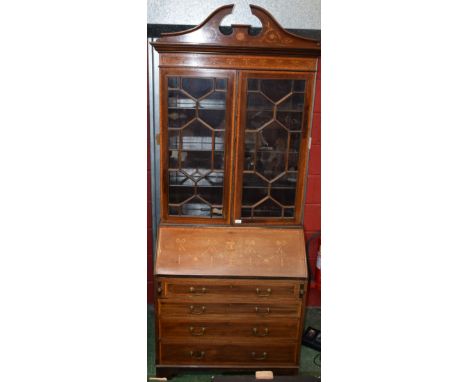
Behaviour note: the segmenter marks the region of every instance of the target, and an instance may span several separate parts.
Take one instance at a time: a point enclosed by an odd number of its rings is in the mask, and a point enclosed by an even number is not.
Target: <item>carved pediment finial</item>
[[[221,33],[220,27],[222,20],[233,11],[234,5],[230,4],[219,8],[210,15],[206,20],[196,27],[185,31],[164,34],[153,45],[159,52],[210,52],[256,54],[260,53],[265,54],[286,54],[298,56],[320,56],[320,43],[314,40],[295,35],[283,29],[271,14],[261,7],[254,5],[250,5],[252,14],[258,18],[262,24],[261,31],[255,35],[250,34],[251,26],[234,24],[230,34]]]

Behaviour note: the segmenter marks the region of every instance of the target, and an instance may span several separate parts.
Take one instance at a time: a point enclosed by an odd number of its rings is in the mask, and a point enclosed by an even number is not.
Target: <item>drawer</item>
[[[227,279],[196,279],[173,278],[169,279],[161,279],[161,294],[160,298],[185,298],[200,299],[221,298],[262,299],[299,299],[301,282],[297,281],[257,280]]]
[[[160,320],[160,328],[159,333],[160,337],[165,339],[184,338],[191,339],[194,337],[205,338],[230,337],[263,341],[271,339],[297,340],[298,336],[298,327],[299,321],[296,319],[287,319],[271,321],[257,320],[250,320],[247,322],[244,320],[211,320],[195,319],[191,320],[165,319]]]
[[[181,316],[185,317],[200,316],[213,316],[220,315],[225,317],[227,315],[243,315],[251,317],[273,318],[280,317],[294,317],[299,318],[301,311],[301,305],[298,303],[244,303],[225,303],[205,302],[201,303],[189,302],[177,302],[158,299],[159,314],[161,317],[168,316]]]
[[[268,365],[273,364],[277,366],[282,364],[293,365],[296,363],[296,344],[270,344],[266,345],[252,344],[219,344],[185,343],[160,343],[160,364],[206,365],[223,364],[248,365]]]

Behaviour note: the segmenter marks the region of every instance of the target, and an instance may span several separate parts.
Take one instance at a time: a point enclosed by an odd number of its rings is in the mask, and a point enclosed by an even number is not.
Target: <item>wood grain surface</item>
[[[238,227],[196,227],[160,226],[158,235],[157,254],[155,268],[155,275],[204,276],[256,277],[307,278],[307,269],[303,230],[299,228],[284,229],[280,228]]]

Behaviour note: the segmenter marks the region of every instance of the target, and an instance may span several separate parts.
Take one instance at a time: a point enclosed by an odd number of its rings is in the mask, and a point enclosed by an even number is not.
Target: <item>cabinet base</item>
[[[283,367],[273,368],[271,367],[258,365],[258,367],[248,366],[243,367],[239,366],[220,367],[220,366],[179,366],[156,365],[156,376],[160,378],[166,378],[171,379],[177,375],[198,372],[212,372],[213,374],[232,373],[250,373],[255,374],[256,371],[265,370],[271,370],[276,375],[297,375],[300,367]]]

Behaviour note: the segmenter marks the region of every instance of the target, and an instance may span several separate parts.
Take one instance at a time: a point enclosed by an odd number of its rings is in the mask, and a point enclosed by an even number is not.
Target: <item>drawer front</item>
[[[160,348],[160,364],[210,365],[215,364],[258,365],[281,364],[294,365],[296,361],[296,346],[293,344],[270,344],[266,345],[252,344],[226,344],[222,345],[193,343],[161,343]]]
[[[159,313],[160,317],[169,316],[181,316],[185,317],[208,316],[222,315],[223,316],[235,314],[238,315],[244,315],[252,317],[260,317],[266,319],[280,317],[294,317],[299,318],[301,311],[301,305],[298,303],[274,303],[270,304],[266,303],[217,303],[205,302],[201,303],[189,302],[174,302],[158,299]]]
[[[161,298],[191,298],[195,299],[206,298],[237,298],[262,299],[300,299],[299,290],[300,282],[290,281],[264,280],[244,280],[230,279],[226,280],[214,279],[167,279],[162,281],[162,291]]]
[[[250,320],[247,322],[239,320],[199,320],[201,319],[185,320],[162,319],[160,323],[160,334],[161,338],[171,339],[180,338],[192,339],[194,337],[206,338],[227,337],[231,337],[264,341],[270,339],[296,340],[298,336],[298,325],[299,321],[295,319],[290,319],[270,321]]]

